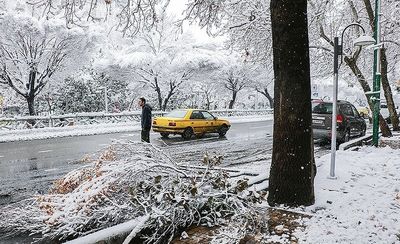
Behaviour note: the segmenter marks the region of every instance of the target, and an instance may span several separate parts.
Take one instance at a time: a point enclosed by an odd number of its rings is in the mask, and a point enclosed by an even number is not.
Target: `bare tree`
[[[230,69],[225,75],[223,83],[224,87],[230,91],[232,96],[228,106],[229,109],[233,109],[234,105],[236,101],[238,92],[239,92],[244,88],[245,88],[247,80],[245,76],[241,73],[239,72],[238,74],[237,70]]]
[[[206,102],[206,106],[205,106],[207,110],[210,110],[211,108],[211,104],[215,101],[213,101],[215,97],[215,86],[211,84],[205,84],[201,86],[200,89],[204,95],[204,97]]]
[[[42,90],[54,75],[60,68],[67,55],[68,48],[71,41],[70,37],[60,38],[46,34],[42,35],[28,30],[14,33],[9,33],[0,43],[0,83],[7,85],[13,89],[18,94],[26,99],[30,115],[35,115],[35,98]]]
[[[273,70],[262,68],[264,69],[259,69],[259,75],[253,78],[252,81],[252,86],[255,90],[257,92],[261,94],[268,100],[270,108],[273,109],[274,105],[274,101],[273,96],[271,94],[269,89],[272,84],[273,86],[274,78],[270,76],[274,75],[273,74]]]
[[[142,47],[149,50],[151,54],[150,60],[146,65],[142,65],[136,70],[141,79],[139,81],[147,85],[156,92],[157,96],[158,104],[160,110],[166,110],[171,97],[174,96],[183,83],[189,80],[192,76],[194,71],[192,67],[183,65],[179,65],[179,67],[174,66],[173,63],[179,52],[174,34],[175,29],[171,28],[169,20],[164,17],[157,25],[157,27],[151,32],[143,34],[141,38],[146,43]]]
[[[273,109],[274,107],[274,100],[272,96],[270,94],[268,90],[268,86],[262,86],[264,87],[256,86],[255,85],[255,90],[259,93],[263,95],[268,99],[270,108]]]
[[[138,72],[142,79],[139,81],[148,85],[157,93],[158,103],[159,109],[165,111],[167,108],[168,102],[170,101],[171,97],[175,95],[178,90],[183,83],[189,80],[193,73],[192,69],[182,73],[181,72],[181,76],[175,77],[167,78],[167,80],[161,80],[165,79],[153,70],[152,69],[148,70],[144,69],[145,68],[140,68]],[[162,82],[164,88],[166,85],[166,96],[163,95],[161,85],[160,87],[160,82]]]

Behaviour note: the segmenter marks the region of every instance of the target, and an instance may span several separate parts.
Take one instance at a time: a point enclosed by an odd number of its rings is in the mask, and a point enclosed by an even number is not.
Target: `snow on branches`
[[[130,240],[139,234],[147,243],[160,243],[171,240],[175,234],[183,228],[193,225],[204,225],[211,226],[223,224],[229,217],[235,218],[237,223],[243,223],[243,228],[251,223],[255,223],[256,214],[252,204],[262,199],[260,195],[248,191],[245,178],[233,183],[229,178],[229,174],[225,171],[213,169],[214,165],[221,161],[221,157],[212,157],[206,156],[202,161],[207,165],[206,169],[199,169],[181,168],[167,155],[153,146],[148,144],[121,141],[114,143],[94,159],[92,164],[73,171],[57,181],[49,194],[43,195],[4,207],[0,212],[0,233],[12,236],[24,233],[35,234],[40,236],[37,242],[56,240],[64,241],[82,236],[122,223],[144,216],[150,216],[141,226],[135,226],[134,235],[129,235]]]
[[[170,0],[92,0],[54,0],[50,1],[46,0],[27,0],[27,2],[35,11],[36,15],[48,18],[61,17],[65,19],[67,26],[84,26],[92,22],[100,23],[110,20],[115,23],[116,29],[120,30],[125,36],[135,36],[138,32],[149,29],[160,20],[159,15],[163,13],[167,7]]]

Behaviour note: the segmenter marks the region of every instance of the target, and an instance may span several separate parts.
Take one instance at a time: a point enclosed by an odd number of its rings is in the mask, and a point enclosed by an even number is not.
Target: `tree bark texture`
[[[307,19],[307,0],[271,0],[271,13],[273,48],[273,56],[275,83],[274,92],[274,127],[272,163],[270,172],[268,201],[269,205],[284,204],[289,206],[308,205],[313,204],[315,200],[314,193],[314,185],[315,167],[312,129],[311,98],[308,28]]]
[[[396,106],[394,102],[392,92],[387,74],[388,70],[388,65],[386,53],[386,49],[384,48],[382,49],[381,50],[381,79],[382,87],[384,91],[384,95],[387,102],[387,106],[389,111],[390,117],[391,122],[393,127],[393,131],[400,131],[398,114],[396,110]]]

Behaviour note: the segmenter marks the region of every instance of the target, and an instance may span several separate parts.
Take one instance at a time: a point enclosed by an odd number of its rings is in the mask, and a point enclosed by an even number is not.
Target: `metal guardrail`
[[[140,121],[141,111],[135,111],[131,112],[111,113],[96,112],[98,113],[85,113],[67,114],[59,115],[37,116],[11,117],[11,118],[4,117],[0,119],[0,130],[34,129],[36,128],[55,127],[60,127],[80,125],[84,125],[106,123],[111,123],[136,122]],[[273,114],[273,110],[269,109],[260,109],[256,110],[208,110],[218,117],[244,116],[251,115]],[[152,113],[153,117],[161,116],[167,113],[166,111],[153,111]]]

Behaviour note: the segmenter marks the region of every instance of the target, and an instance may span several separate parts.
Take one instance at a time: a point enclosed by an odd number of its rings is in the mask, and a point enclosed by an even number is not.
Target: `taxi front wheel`
[[[218,133],[220,137],[221,137],[225,136],[228,130],[228,127],[226,125],[222,125],[219,129]]]

